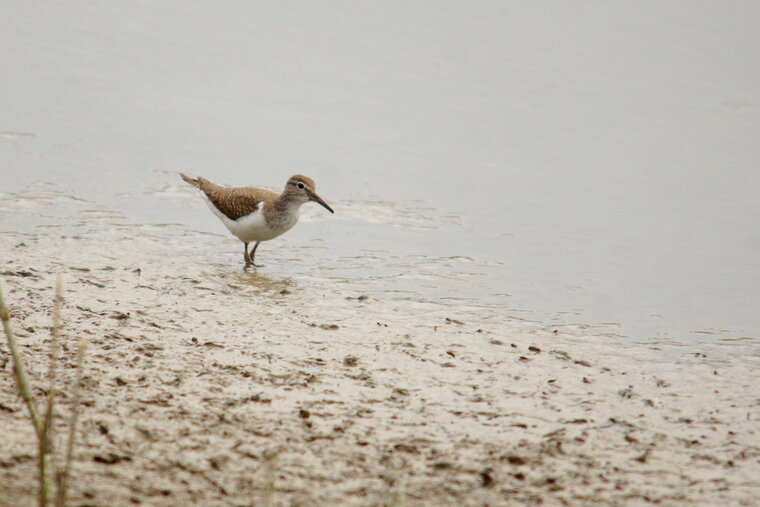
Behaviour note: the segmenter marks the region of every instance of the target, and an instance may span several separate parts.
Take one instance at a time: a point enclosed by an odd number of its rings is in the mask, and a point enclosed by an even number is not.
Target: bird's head
[[[285,187],[285,192],[292,200],[302,204],[311,201],[318,203],[332,213],[335,211],[321,198],[316,194],[314,181],[312,179],[302,175],[293,175],[288,181]]]

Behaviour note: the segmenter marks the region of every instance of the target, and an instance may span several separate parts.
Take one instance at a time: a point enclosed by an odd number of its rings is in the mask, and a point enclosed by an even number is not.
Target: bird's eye
[[[304,183],[300,182],[298,183],[297,184],[297,188],[300,189],[304,189],[305,187]]]

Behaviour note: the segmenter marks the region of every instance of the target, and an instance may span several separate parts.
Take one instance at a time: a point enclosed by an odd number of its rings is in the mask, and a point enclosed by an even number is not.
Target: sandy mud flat
[[[697,348],[668,356],[655,346],[632,346],[512,321],[477,323],[457,312],[421,301],[412,304],[379,298],[323,280],[278,278],[275,247],[260,273],[244,273],[236,263],[206,261],[238,244],[176,226],[146,226],[100,211],[90,211],[81,222],[61,229],[40,227],[0,235],[1,276],[37,396],[44,394],[54,281],[59,273],[65,282],[63,387],[71,381],[76,340],[86,334],[90,342],[82,393],[84,400],[72,495],[72,505],[471,505],[757,505],[760,500],[760,385],[756,358],[716,357]],[[0,349],[0,505],[35,505],[35,438],[11,378],[12,364],[4,342]],[[70,397],[65,386],[61,411],[65,417]]]

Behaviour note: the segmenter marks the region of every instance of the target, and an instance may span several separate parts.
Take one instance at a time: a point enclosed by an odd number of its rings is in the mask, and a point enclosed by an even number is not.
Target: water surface
[[[3,198],[14,200],[17,211],[1,218],[2,231],[40,229],[63,219],[35,211],[35,202],[18,197],[31,191],[50,192],[48,199],[84,199],[143,223],[177,223],[211,235],[197,262],[240,263],[241,248],[175,174],[182,171],[226,184],[281,187],[291,173],[311,175],[337,214],[309,207],[296,230],[258,249],[263,275],[298,280],[310,284],[344,284],[349,290],[412,305],[434,303],[484,320],[519,319],[639,341],[687,344],[699,341],[753,343],[760,337],[760,218],[757,132],[760,120],[758,4],[749,2],[638,2],[611,4],[599,1],[548,6],[498,2],[442,2],[432,11],[423,3],[390,2],[361,8],[334,2],[215,6],[201,2],[141,2],[119,5],[17,3],[5,6],[0,22],[0,65],[12,71],[0,74],[0,145]],[[87,205],[76,216],[87,221]]]

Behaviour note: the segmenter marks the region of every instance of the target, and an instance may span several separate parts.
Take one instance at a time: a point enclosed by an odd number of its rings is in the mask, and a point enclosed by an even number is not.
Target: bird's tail
[[[179,173],[182,179],[186,182],[200,189],[201,187],[199,180],[197,179],[192,178],[182,173]]]

